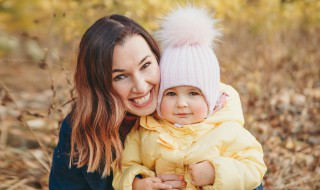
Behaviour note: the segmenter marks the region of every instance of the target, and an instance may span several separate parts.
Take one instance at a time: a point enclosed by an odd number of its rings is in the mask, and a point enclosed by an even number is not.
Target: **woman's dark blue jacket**
[[[77,168],[73,166],[69,169],[69,156],[71,148],[70,144],[71,140],[71,136],[70,117],[67,117],[63,122],[60,129],[59,140],[58,144],[54,150],[51,170],[49,180],[49,189],[52,190],[105,190],[113,190],[112,185],[112,175],[101,179],[101,173],[95,172],[91,173],[87,173],[87,168],[85,167]]]

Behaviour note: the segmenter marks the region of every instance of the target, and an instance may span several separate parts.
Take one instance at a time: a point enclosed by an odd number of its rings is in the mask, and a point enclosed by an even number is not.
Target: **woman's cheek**
[[[127,99],[127,97],[129,93],[130,89],[128,85],[126,85],[126,83],[122,81],[117,81],[113,82],[113,87],[118,94],[119,94],[122,99]]]
[[[153,85],[155,92],[156,97],[158,94],[160,82],[160,69],[158,64],[153,64],[153,66],[149,68],[148,72],[147,70],[148,79],[148,83],[152,85]]]
[[[154,76],[157,76],[158,82],[159,84],[160,80],[160,68],[158,63],[156,61],[154,64],[154,68],[153,66],[152,69],[154,72],[153,71]]]

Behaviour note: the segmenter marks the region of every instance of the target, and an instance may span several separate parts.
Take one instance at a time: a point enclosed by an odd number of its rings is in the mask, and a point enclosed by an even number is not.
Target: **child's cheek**
[[[171,111],[172,113],[172,104],[168,99],[164,98],[163,99],[161,102],[160,107],[160,111],[163,116],[170,114]]]
[[[208,107],[206,103],[205,102],[201,102],[195,105],[195,110],[198,114],[200,118],[206,118],[208,114]]]

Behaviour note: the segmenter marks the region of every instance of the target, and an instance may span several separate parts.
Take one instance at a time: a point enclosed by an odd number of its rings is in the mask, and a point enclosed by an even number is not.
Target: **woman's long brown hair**
[[[146,30],[129,18],[119,15],[110,15],[112,16],[102,18],[96,21],[85,33],[80,43],[76,69],[74,78],[77,95],[71,114],[72,118],[71,152],[70,159],[70,166],[74,164],[78,167],[88,166],[87,172],[101,171],[103,177],[110,175],[112,162],[114,161],[117,168],[121,169],[122,149],[122,143],[120,139],[119,130],[121,123],[124,118],[126,111],[124,104],[119,96],[112,86],[112,60],[114,47],[119,44],[123,44],[126,38],[135,35],[141,35],[146,41],[159,63],[160,53],[159,48],[154,40]]]

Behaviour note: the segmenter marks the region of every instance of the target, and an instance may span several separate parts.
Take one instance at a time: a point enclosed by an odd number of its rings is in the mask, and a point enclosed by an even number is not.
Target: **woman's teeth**
[[[147,102],[150,98],[150,91],[147,95],[141,98],[137,99],[133,99],[134,102],[138,104],[143,104]]]

